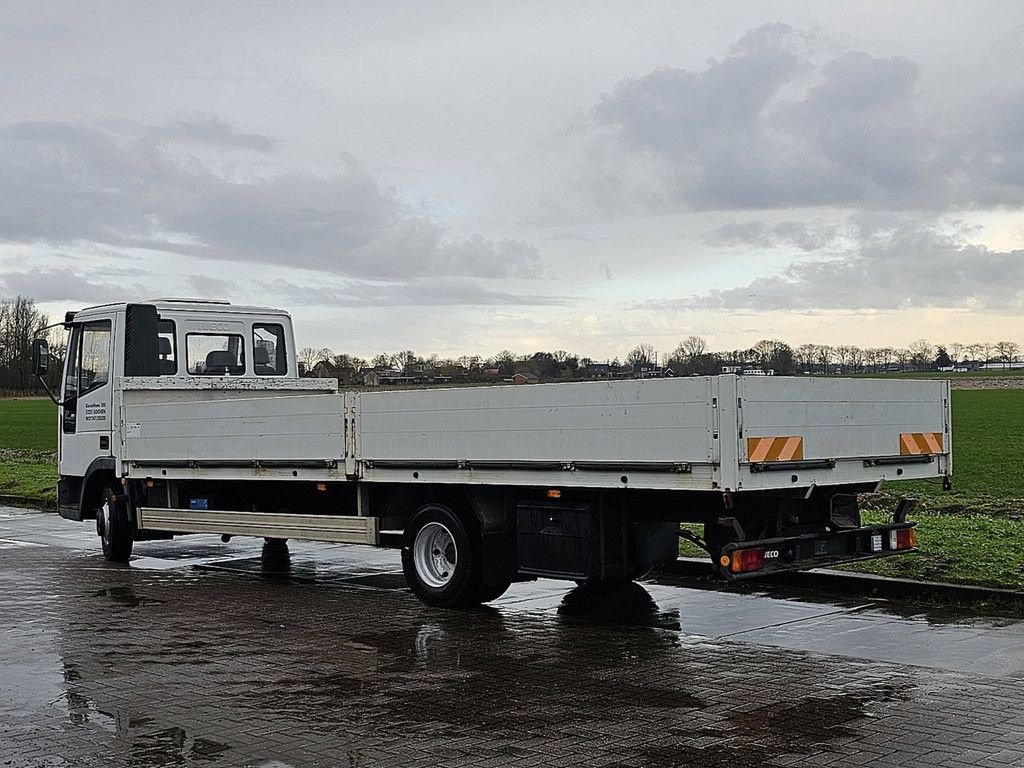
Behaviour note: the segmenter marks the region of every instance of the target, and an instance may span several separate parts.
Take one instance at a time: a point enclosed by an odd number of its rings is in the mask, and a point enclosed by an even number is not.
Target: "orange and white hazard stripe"
[[[790,461],[803,459],[803,438],[799,436],[773,436],[769,437],[751,437],[747,439],[747,447],[748,461],[753,462]]]
[[[923,433],[900,433],[900,455],[920,455],[939,454],[943,453],[943,432],[927,432]]]

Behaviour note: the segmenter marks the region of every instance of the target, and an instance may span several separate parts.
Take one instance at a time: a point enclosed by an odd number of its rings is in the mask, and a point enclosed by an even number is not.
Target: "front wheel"
[[[466,607],[478,605],[484,596],[479,542],[472,538],[462,521],[452,510],[440,504],[429,504],[419,509],[406,528],[406,542],[402,552],[403,571],[409,587],[423,602],[436,607]]]
[[[130,560],[134,543],[133,527],[129,512],[129,502],[126,494],[117,494],[113,485],[107,485],[103,491],[102,504],[97,513],[97,526],[105,559],[111,562],[126,563]]]

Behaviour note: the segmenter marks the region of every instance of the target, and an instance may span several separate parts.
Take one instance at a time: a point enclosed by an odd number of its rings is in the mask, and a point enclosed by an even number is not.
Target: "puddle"
[[[97,590],[91,594],[94,597],[106,597],[118,604],[130,607],[137,607],[151,605],[162,605],[164,601],[137,596],[131,587],[110,587]]]

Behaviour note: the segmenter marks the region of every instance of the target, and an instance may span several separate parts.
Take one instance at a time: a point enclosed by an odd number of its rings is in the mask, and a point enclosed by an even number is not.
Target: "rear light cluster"
[[[765,555],[765,548],[751,548],[749,549],[739,549],[732,552],[731,556],[723,555],[722,560],[722,566],[727,565],[732,573],[742,573],[760,570],[764,567]],[[726,560],[730,561],[728,563],[724,562]]]
[[[889,546],[890,550],[896,550],[909,549],[916,546],[916,536],[914,528],[908,528],[891,531],[889,533]]]
[[[729,554],[722,554],[719,561],[722,568],[726,568],[732,573],[737,574],[758,571],[764,568],[766,557],[766,548],[754,548],[738,549]],[[912,549],[916,546],[916,534],[913,527],[889,531],[888,542],[888,550],[893,551]],[[876,533],[874,537],[878,543],[874,545],[874,551],[881,551],[881,535]],[[779,557],[779,550],[772,550],[771,557]]]

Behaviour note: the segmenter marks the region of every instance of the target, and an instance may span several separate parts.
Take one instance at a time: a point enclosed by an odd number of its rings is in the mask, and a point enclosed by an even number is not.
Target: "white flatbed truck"
[[[64,518],[95,521],[107,560],[127,563],[135,541],[196,533],[262,537],[271,542],[302,539],[400,547],[407,584],[426,603],[438,606],[469,606],[497,598],[514,582],[540,576],[595,582],[635,578],[677,556],[679,535],[697,540],[726,579],[890,555],[914,549],[914,530],[901,503],[886,525],[862,525],[856,494],[876,490],[883,482],[928,478],[948,482],[952,469],[949,383],[944,381],[722,376],[531,385],[340,392],[335,381],[299,377],[290,316],[279,310],[202,301],[165,299],[90,307],[65,317],[70,334],[59,404],[59,512]],[[35,373],[44,375],[50,360],[45,340],[34,344]],[[703,524],[703,538],[679,528],[682,522]]]

